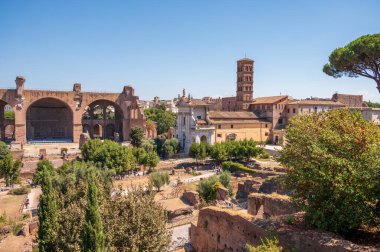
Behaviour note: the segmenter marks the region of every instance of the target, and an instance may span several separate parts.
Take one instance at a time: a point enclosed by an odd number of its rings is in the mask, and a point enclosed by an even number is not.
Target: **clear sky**
[[[363,94],[367,100],[380,101],[380,97],[374,81],[363,78],[347,78],[335,79],[324,74],[322,68],[332,50],[342,46],[362,35],[380,32],[380,0],[322,0],[315,1],[265,0],[214,0],[205,0],[107,1],[37,1],[0,0],[0,88],[15,87],[14,80],[17,75],[24,75],[27,79],[25,88],[35,89],[71,90],[74,82],[82,83],[82,90],[122,92],[122,85],[131,84],[141,99],[152,99],[157,95],[162,98],[173,98],[185,88],[195,97],[212,96],[230,96],[235,94],[236,60],[246,55],[255,60],[254,97],[288,94],[296,98],[316,97],[330,97],[336,90],[340,93]]]

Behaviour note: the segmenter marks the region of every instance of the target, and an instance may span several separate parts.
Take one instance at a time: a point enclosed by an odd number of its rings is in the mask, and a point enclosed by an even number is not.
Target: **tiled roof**
[[[218,124],[225,123],[252,123],[265,122],[267,123],[268,121],[261,119],[259,119],[257,115],[251,112],[246,112],[242,111],[237,112],[217,111],[209,111],[208,116],[209,121],[212,123],[220,123]]]
[[[275,96],[265,97],[261,97],[255,98],[253,102],[251,103],[254,104],[263,104],[263,103],[267,104],[271,104],[279,102],[284,99],[289,97],[285,95],[286,96]]]
[[[213,119],[254,119],[258,118],[254,113],[250,112],[241,111],[237,112],[219,111],[209,111],[208,116]]]
[[[340,102],[331,100],[316,100],[310,99],[308,100],[304,100],[292,101],[287,104],[292,105],[323,105],[330,106],[345,107],[346,105]]]

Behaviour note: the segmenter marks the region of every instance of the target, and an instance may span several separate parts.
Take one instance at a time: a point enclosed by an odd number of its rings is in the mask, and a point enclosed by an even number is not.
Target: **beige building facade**
[[[236,112],[214,111],[210,111],[208,114],[208,122],[215,126],[215,142],[218,143],[229,141],[251,139],[257,142],[261,143],[265,142],[269,139],[270,135],[270,131],[272,126],[270,122],[264,119],[259,119],[256,115],[251,112]]]

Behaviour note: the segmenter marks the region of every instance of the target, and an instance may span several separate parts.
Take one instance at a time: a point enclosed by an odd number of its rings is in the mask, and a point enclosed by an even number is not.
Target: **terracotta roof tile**
[[[323,105],[330,106],[345,107],[346,105],[340,102],[331,100],[314,100],[310,99],[308,100],[304,100],[292,101],[287,104],[292,105]]]
[[[280,102],[282,100],[288,98],[288,96],[284,95],[286,96],[275,96],[265,97],[261,97],[255,98],[253,102],[251,103],[254,104],[263,104],[261,103],[270,104]]]

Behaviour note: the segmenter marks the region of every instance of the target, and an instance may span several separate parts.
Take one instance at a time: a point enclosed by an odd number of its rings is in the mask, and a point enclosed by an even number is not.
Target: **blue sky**
[[[246,56],[255,59],[254,97],[287,94],[297,98],[304,98],[312,96],[329,97],[335,92],[344,93],[363,94],[367,100],[380,101],[380,97],[374,81],[363,78],[347,78],[335,79],[324,74],[321,69],[331,51],[362,35],[380,32],[379,14],[380,0],[309,1],[263,0],[208,1],[204,0],[108,1],[34,1],[2,0],[0,4],[0,87],[14,87],[15,75],[24,75],[27,79],[26,88],[37,89],[71,90],[74,82],[82,83],[82,90],[121,92],[123,84],[133,85],[141,99],[152,99],[156,94],[162,98],[174,98],[185,87],[194,97],[211,96],[229,96],[235,94],[236,60]]]

